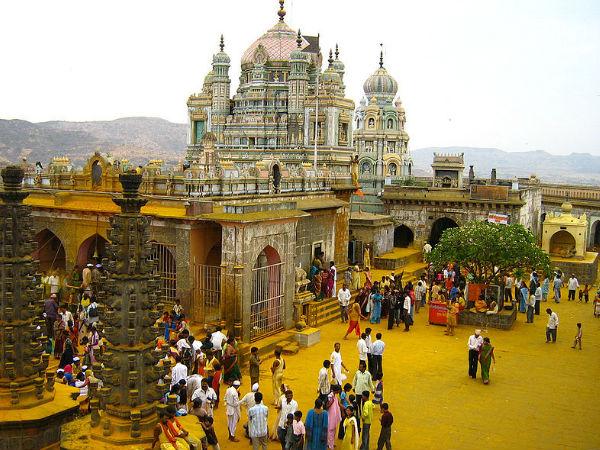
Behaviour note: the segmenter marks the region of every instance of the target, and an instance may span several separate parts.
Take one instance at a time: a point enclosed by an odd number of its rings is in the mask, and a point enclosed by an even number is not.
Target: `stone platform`
[[[372,268],[383,270],[395,271],[413,263],[422,263],[422,254],[420,250],[409,248],[400,248],[396,247],[391,251],[376,257],[374,259]]]
[[[474,310],[465,310],[459,313],[458,320],[459,325],[470,325],[482,328],[496,328],[506,330],[511,329],[517,317],[517,309],[509,310],[503,310],[496,314],[488,314],[475,312]]]
[[[559,268],[564,273],[567,279],[573,272],[576,276],[580,284],[594,284],[598,272],[599,258],[599,254],[594,252],[586,252],[585,258],[564,258],[552,256],[550,259],[552,268]]]
[[[321,338],[319,328],[313,328],[309,327],[299,331],[289,331],[293,334],[294,338],[298,343],[301,348],[310,347],[320,342]]]

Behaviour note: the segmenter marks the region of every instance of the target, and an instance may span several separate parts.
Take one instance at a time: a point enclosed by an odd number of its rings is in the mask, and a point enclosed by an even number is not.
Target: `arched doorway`
[[[218,321],[221,317],[221,274],[222,248],[221,243],[213,245],[206,257],[204,264],[195,264],[195,292],[197,292],[194,302],[201,314],[202,320],[205,322]]]
[[[256,259],[252,272],[252,284],[250,320],[251,330],[250,334],[251,340],[255,340],[282,330],[284,323],[284,301],[282,268],[283,264],[277,251],[272,246],[267,246],[260,253]]]
[[[394,247],[406,248],[410,246],[414,240],[414,234],[412,230],[405,225],[400,225],[394,229]]]
[[[439,241],[443,233],[446,229],[451,228],[458,227],[458,224],[453,220],[447,217],[443,217],[438,219],[432,224],[429,241],[430,245],[435,246]]]
[[[96,187],[100,185],[102,181],[102,166],[98,160],[93,163],[91,168],[92,186]]]
[[[33,252],[32,257],[39,261],[39,267],[41,272],[48,272],[52,270],[66,270],[66,258],[65,249],[60,239],[51,231],[47,229],[45,229],[36,234],[35,239],[37,242],[37,249]]]
[[[575,251],[576,245],[575,239],[567,230],[561,230],[552,235],[550,242],[549,249],[551,254],[563,256],[567,256]]]
[[[83,267],[88,263],[99,263],[106,254],[105,248],[108,241],[97,232],[83,241],[79,248],[77,258],[77,264],[79,267]]]
[[[152,249],[151,258],[158,262],[154,269],[154,274],[159,276],[161,283],[160,301],[164,304],[172,305],[177,297],[177,277],[175,251],[176,249],[174,245],[170,245],[162,244],[151,240]]]

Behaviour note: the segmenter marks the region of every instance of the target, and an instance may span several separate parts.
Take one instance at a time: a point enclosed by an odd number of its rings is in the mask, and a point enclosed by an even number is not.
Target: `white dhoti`
[[[240,419],[240,413],[236,411],[234,414],[227,414],[228,428],[230,436],[235,436],[237,425]]]

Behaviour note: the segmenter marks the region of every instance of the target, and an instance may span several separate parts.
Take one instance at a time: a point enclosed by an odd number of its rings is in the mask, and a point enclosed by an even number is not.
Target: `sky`
[[[364,80],[378,67],[379,43],[384,43],[385,66],[399,83],[399,95],[405,107],[411,148],[456,146],[493,147],[509,151],[544,150],[554,154],[585,153],[600,155],[600,0],[369,0],[286,0],[286,24],[310,36],[320,33],[323,56],[338,42],[346,71],[347,96],[359,104]],[[106,120],[131,116],[152,116],[182,123],[187,121],[186,100],[190,93],[199,92],[223,32],[227,51],[231,58],[232,93],[237,87],[240,57],[245,49],[277,21],[277,0],[176,0],[168,1],[146,0],[21,0],[0,2],[0,118],[34,121],[65,120],[73,121]]]

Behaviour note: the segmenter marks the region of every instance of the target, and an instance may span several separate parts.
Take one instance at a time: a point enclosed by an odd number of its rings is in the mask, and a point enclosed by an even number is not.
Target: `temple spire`
[[[223,34],[221,34],[220,39],[220,51],[223,52],[224,50],[224,39]]]
[[[333,59],[333,54],[331,48],[329,51],[329,60],[328,58],[329,66],[331,67],[334,60]]]
[[[284,8],[285,0],[279,0],[279,5],[280,5],[278,13],[280,23],[281,22],[283,22],[286,14],[286,12]]]
[[[381,50],[380,53],[380,59],[379,64],[380,68],[383,68],[383,43],[380,43]]]
[[[297,46],[300,50],[301,49],[303,41],[303,40],[300,29],[298,29],[297,38],[296,40]]]
[[[338,60],[339,58],[339,50],[338,45],[336,42],[335,49],[335,59]]]

